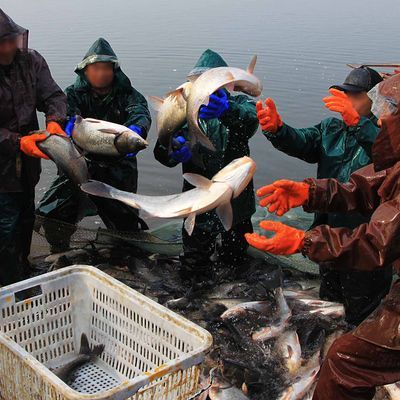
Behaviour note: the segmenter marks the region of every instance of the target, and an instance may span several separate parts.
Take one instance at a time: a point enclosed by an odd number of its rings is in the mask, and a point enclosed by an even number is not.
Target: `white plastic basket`
[[[98,270],[87,266],[74,266],[34,278],[0,289],[0,398],[7,400],[34,400],[111,399],[115,400],[130,399],[139,400],[152,399],[159,400],[186,399],[197,391],[200,369],[206,352],[212,344],[212,337],[208,332]],[[50,371],[71,361],[79,351],[81,333],[87,334],[91,345],[105,344],[105,351],[95,362],[84,366],[77,372],[73,387],[68,386]],[[25,298],[27,293],[34,297]]]

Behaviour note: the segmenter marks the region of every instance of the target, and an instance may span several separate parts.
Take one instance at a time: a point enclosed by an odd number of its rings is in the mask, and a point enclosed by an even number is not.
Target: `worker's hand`
[[[349,98],[346,93],[337,89],[332,89],[329,90],[332,96],[324,97],[323,102],[325,103],[325,107],[332,111],[340,113],[342,116],[343,120],[347,126],[355,126],[359,123],[360,117],[359,113],[357,112]]]
[[[74,126],[76,119],[76,115],[72,116],[74,117],[69,118],[71,119],[67,122],[65,129],[65,131],[68,137],[72,137],[72,133],[74,128]]]
[[[283,124],[280,116],[277,111],[276,106],[274,102],[271,98],[266,98],[265,103],[266,107],[264,108],[261,100],[257,102],[256,106],[257,116],[261,127],[263,131],[274,134],[281,128]]]
[[[65,132],[57,122],[52,121],[48,123],[46,129],[50,134],[56,134],[64,136],[67,136],[66,132]]]
[[[310,186],[306,183],[287,180],[277,180],[273,184],[265,186],[257,190],[257,196],[262,198],[259,203],[262,207],[268,207],[268,211],[279,216],[283,215],[292,208],[298,207],[303,205],[308,201],[309,195],[309,190]]]
[[[229,102],[228,100],[228,96],[225,90],[219,88],[215,93],[210,95],[209,101],[209,105],[201,105],[199,112],[199,118],[208,120],[215,118],[219,118],[225,114],[230,108]]]
[[[44,133],[35,133],[37,134],[26,135],[28,136],[23,136],[20,141],[20,150],[26,154],[26,155],[37,158],[49,159],[49,157],[42,152],[37,146],[37,142],[43,141],[47,139],[48,136]]]
[[[305,232],[286,225],[279,222],[269,221],[263,221],[259,224],[261,228],[267,231],[275,232],[275,235],[271,239],[256,233],[249,233],[245,234],[245,238],[250,245],[262,251],[277,255],[289,255],[297,253],[301,251],[304,245]]]
[[[143,132],[141,127],[137,125],[131,125],[127,127],[136,133],[140,136],[143,137]],[[136,152],[132,153],[128,153],[126,156],[126,158],[130,158],[135,157],[138,153],[139,152]]]
[[[173,137],[172,140],[172,152],[170,155],[171,158],[177,162],[182,163],[186,163],[190,161],[192,157],[192,153],[190,149],[187,144],[186,140],[184,136],[178,135],[180,136]]]

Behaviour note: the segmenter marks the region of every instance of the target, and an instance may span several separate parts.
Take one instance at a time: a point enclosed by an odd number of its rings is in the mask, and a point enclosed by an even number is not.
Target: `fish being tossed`
[[[256,163],[249,157],[245,156],[234,160],[213,176],[211,180],[200,175],[188,173],[182,176],[195,188],[182,193],[164,196],[152,196],[140,195],[122,191],[104,183],[92,180],[81,185],[81,189],[88,194],[118,200],[134,208],[142,210],[155,217],[162,218],[185,218],[185,228],[189,235],[193,232],[196,216],[215,209],[226,231],[232,228],[233,216],[231,200],[239,196],[248,185],[253,177],[256,169]]]

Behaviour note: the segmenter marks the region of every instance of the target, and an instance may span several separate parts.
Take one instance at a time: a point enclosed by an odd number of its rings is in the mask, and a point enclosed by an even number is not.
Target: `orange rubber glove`
[[[46,129],[50,134],[58,134],[63,136],[67,136],[67,134],[65,132],[57,122],[52,121],[48,123]]]
[[[250,245],[262,251],[277,255],[291,255],[300,252],[304,245],[305,232],[291,227],[279,222],[269,221],[262,221],[259,226],[266,231],[271,231],[276,233],[271,239],[256,233],[249,233],[245,234],[245,238]]]
[[[329,91],[332,96],[324,97],[323,102],[325,103],[325,107],[334,112],[339,112],[342,116],[343,120],[347,126],[355,126],[359,123],[360,117],[359,113],[357,112],[346,93],[337,89],[331,89]]]
[[[279,180],[271,184],[258,189],[256,193],[258,197],[264,197],[259,201],[260,206],[265,207],[269,206],[268,211],[279,216],[283,215],[292,208],[298,207],[303,205],[309,200],[309,192],[310,186],[303,182],[298,182],[287,180]]]
[[[266,108],[264,108],[261,100],[257,102],[256,106],[257,116],[261,127],[263,131],[266,131],[270,133],[276,133],[283,124],[280,116],[277,111],[276,106],[274,102],[270,97],[265,100]]]
[[[26,155],[37,158],[49,159],[49,157],[42,152],[37,146],[37,142],[43,141],[47,139],[48,135],[44,133],[35,133],[37,134],[32,134],[27,136],[23,136],[20,141],[20,150],[26,154]]]

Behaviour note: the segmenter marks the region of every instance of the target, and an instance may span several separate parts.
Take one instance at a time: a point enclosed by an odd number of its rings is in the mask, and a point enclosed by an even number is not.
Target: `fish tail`
[[[81,338],[81,343],[80,352],[78,352],[82,355],[86,355],[90,356],[91,359],[94,359],[99,356],[103,353],[105,347],[104,344],[94,346],[91,350],[87,336],[85,333],[82,333]]]

